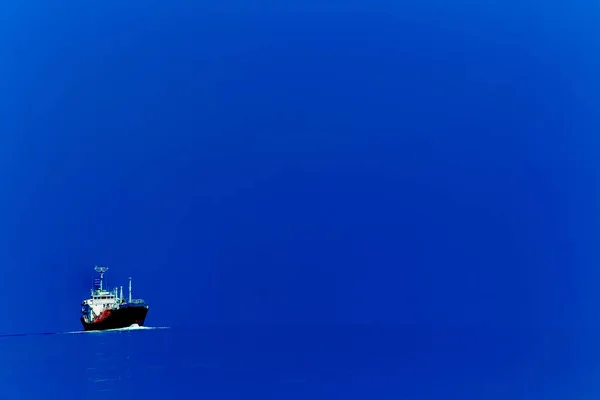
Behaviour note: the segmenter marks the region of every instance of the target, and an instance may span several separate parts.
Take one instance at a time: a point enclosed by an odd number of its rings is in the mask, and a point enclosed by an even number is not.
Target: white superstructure
[[[99,288],[95,290],[91,289],[90,298],[82,301],[82,312],[84,317],[88,323],[93,321],[100,316],[107,310],[111,310],[118,309],[120,305],[125,302],[124,301],[121,288],[121,296],[118,295],[117,287],[110,291],[104,289],[103,280],[103,275],[108,269],[108,267],[102,267],[96,266],[95,271],[100,273],[100,277]]]

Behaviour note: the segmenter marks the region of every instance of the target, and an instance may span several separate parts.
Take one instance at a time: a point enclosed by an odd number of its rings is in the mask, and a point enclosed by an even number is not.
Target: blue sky
[[[134,293],[150,302],[149,325],[169,325],[213,323],[354,322],[405,323],[570,329],[573,325],[594,326],[598,256],[598,101],[597,10],[547,4],[493,2],[444,5],[439,2],[288,2],[283,5],[234,1],[212,5],[176,2],[161,6],[144,2],[65,3],[50,8],[23,2],[0,11],[0,156],[0,230],[4,312],[2,333],[78,329],[79,303],[89,292],[95,264],[108,264],[107,283],[124,286],[133,275]]]

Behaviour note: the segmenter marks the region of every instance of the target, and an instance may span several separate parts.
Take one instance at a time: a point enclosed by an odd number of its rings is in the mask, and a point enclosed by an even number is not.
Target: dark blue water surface
[[[261,326],[231,325],[185,329],[181,328],[91,333],[76,333],[3,337],[0,341],[1,399],[24,398],[97,399],[137,396],[146,399],[177,398],[228,399],[257,398],[289,399],[342,398],[373,399],[536,399],[583,399],[600,389],[597,378],[600,368],[598,346],[593,344],[583,352],[581,345],[556,332],[525,335],[521,332],[468,329],[448,329],[443,332],[420,326],[314,325]]]

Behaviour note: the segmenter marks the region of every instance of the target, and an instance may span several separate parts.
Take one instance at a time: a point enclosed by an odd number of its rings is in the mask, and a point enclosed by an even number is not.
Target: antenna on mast
[[[104,290],[103,289],[103,278],[104,274],[108,269],[108,267],[104,266],[95,266],[94,270],[100,274],[100,291]]]

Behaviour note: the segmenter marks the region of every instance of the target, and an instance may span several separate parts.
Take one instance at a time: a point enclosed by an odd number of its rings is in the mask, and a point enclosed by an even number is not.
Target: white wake
[[[134,324],[128,327],[112,329],[101,330],[97,330],[83,331],[85,330],[65,332],[61,334],[71,334],[92,333],[115,332],[132,331],[146,330],[169,329],[169,327],[161,327],[143,326],[139,326],[138,324]]]

